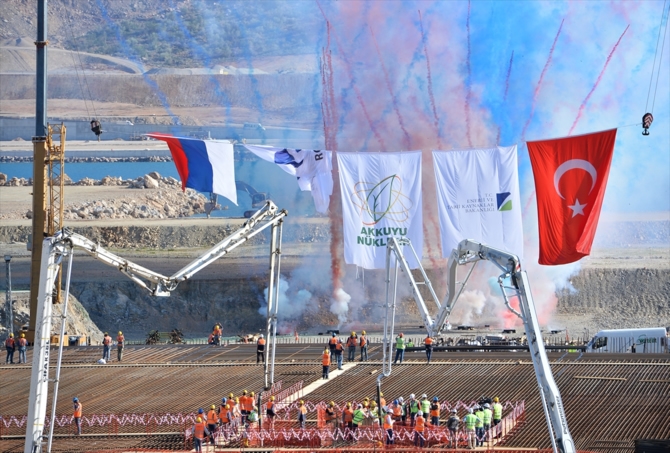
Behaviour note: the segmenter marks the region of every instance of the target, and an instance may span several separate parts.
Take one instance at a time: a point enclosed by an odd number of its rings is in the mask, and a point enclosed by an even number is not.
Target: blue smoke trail
[[[240,33],[240,38],[239,42],[243,50],[243,56],[247,62],[253,93],[258,109],[258,121],[262,124],[264,115],[263,100],[258,87],[258,81],[256,77],[253,73],[253,57],[248,42],[246,28],[242,25],[244,21],[240,15],[237,8],[233,8],[233,10]]]
[[[173,0],[170,0],[170,4],[173,9],[173,16],[177,25],[183,34],[190,42],[191,51],[203,62],[205,67],[209,68],[213,67],[209,53],[200,45],[190,32],[184,23],[177,7]],[[222,97],[226,111],[226,122],[227,124],[231,113],[231,104],[228,96],[224,90],[223,90],[219,81],[216,77],[210,75],[209,79],[214,84],[217,97],[217,99]]]
[[[102,3],[101,0],[96,0],[96,3],[99,7],[104,19],[113,29],[116,35],[118,41],[123,51],[128,58],[139,66],[142,72],[142,76],[144,80],[157,96],[163,106],[163,107],[173,120],[173,124],[180,125],[179,120],[177,115],[172,112],[166,95],[161,91],[156,82],[149,77],[147,75],[144,67],[140,60],[135,57],[131,48],[123,37],[119,28],[111,19],[107,10]],[[181,127],[174,127],[171,129],[178,131]]]

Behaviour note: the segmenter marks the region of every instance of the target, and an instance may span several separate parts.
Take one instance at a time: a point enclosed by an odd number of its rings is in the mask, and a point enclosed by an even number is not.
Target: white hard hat
[[[486,409],[490,408],[490,407],[489,403],[485,403],[484,406],[484,408],[488,408]]]
[[[398,398],[398,399],[400,403],[404,402],[404,398],[402,396]]]
[[[413,394],[410,394],[409,398],[412,399],[416,398],[415,397],[415,394],[411,393]]]
[[[264,336],[265,335],[261,334],[260,333],[259,338],[264,338]]]
[[[423,412],[422,411],[418,411],[417,414],[417,416],[423,416]]]
[[[474,408],[469,408],[468,411],[471,415],[474,411],[473,410],[473,409]]]
[[[427,398],[427,394],[423,393],[425,394],[422,394],[421,398],[423,399]]]

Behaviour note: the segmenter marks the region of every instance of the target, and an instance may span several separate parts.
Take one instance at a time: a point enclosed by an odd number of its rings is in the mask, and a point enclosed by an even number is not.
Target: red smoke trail
[[[330,47],[331,39],[331,34],[330,32],[331,26],[329,22],[327,22],[327,50],[326,54],[327,60],[327,95],[329,100],[330,116],[330,130],[331,136],[329,141],[333,151],[337,149],[337,143],[336,136],[338,128],[338,121],[334,93],[332,54]]]
[[[330,141],[330,134],[328,126],[330,122],[330,109],[328,105],[327,87],[326,78],[326,71],[325,48],[322,52],[322,63],[320,68],[321,72],[322,82],[322,100],[321,104],[323,124],[324,136],[325,141],[324,145],[325,149],[329,149]]]
[[[394,93],[392,88],[388,71],[383,61],[382,55],[379,48],[377,40],[371,27],[370,28],[370,32],[373,39],[374,46],[375,46],[384,75],[387,88],[392,99],[393,107],[395,112],[398,119],[399,124],[404,135],[405,142],[404,144],[406,149],[409,150],[411,149],[411,140],[409,135],[405,127],[403,119],[399,109],[397,99]]]
[[[371,119],[367,108],[359,89],[355,84],[355,80],[351,64],[338,37],[336,32],[334,36],[343,59],[357,99],[363,111],[365,117],[383,152],[386,150],[385,143]],[[319,1],[315,0],[325,20],[328,22],[328,19]]]
[[[503,100],[504,104],[506,102],[509,88],[509,83],[511,72],[513,62],[514,52],[513,50],[512,52],[507,72],[506,76],[504,96]],[[501,130],[500,126],[498,126],[497,134],[496,143],[498,146],[500,144],[500,140]]]
[[[599,84],[606,69],[614,53],[622,39],[629,27],[628,25],[614,46],[609,54],[603,67],[595,83],[580,106],[578,112],[577,116],[568,134],[568,135],[572,135],[573,131],[581,117],[586,104],[595,90]]]
[[[542,71],[537,85],[534,92],[530,114],[526,122],[522,131],[521,138],[522,142],[525,138],[525,134],[530,123],[532,119],[534,112],[536,103],[543,79],[548,68],[550,64],[557,41],[560,35],[564,21],[563,19],[554,40],[550,49],[549,55],[544,67]]]
[[[343,284],[344,271],[343,266],[344,261],[343,256],[343,232],[342,205],[339,175],[339,167],[337,163],[336,153],[333,149],[333,190],[330,201],[329,212],[331,239],[330,246],[331,264],[331,268],[333,287],[333,297],[337,299],[337,290],[342,288]]]
[[[468,11],[466,24],[467,36],[467,57],[466,61],[467,73],[466,87],[465,110],[466,133],[469,149],[473,147],[471,138],[470,115],[471,87],[470,88],[471,76],[471,55],[470,32],[470,23],[471,5],[470,0],[468,0]]]
[[[429,55],[427,50],[427,46],[425,34],[423,26],[421,13],[419,9],[420,27],[425,58],[426,58],[427,70],[428,89],[429,97],[433,114],[434,124],[438,141],[438,146],[441,150],[443,147],[439,125],[439,121],[436,109],[436,105],[433,91],[432,82],[432,78]]]

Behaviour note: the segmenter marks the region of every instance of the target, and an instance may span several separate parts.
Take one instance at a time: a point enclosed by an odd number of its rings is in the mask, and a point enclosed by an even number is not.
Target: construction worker
[[[125,342],[125,339],[122,333],[122,331],[119,331],[117,337],[117,358],[120,363],[122,360],[123,351]]]
[[[401,365],[403,360],[406,346],[403,333],[399,333],[398,337],[396,339],[396,353],[395,358],[393,364],[396,364],[399,360]]]
[[[209,410],[207,414],[207,428],[209,432],[209,437],[211,445],[215,445],[214,436],[214,432],[216,431],[219,420],[215,405],[211,405]]]
[[[18,341],[19,359],[19,363],[26,363],[26,355],[28,341],[25,338],[25,334],[21,333]]]
[[[370,406],[369,415],[371,420],[371,424],[376,427],[378,428],[380,423],[379,418],[379,408],[374,400],[370,402]]]
[[[491,425],[493,414],[489,403],[485,403],[483,407],[483,441],[486,442],[488,437],[489,432],[491,428]]]
[[[424,435],[425,427],[425,420],[423,416],[423,411],[418,411],[417,413],[415,426],[414,429],[414,445],[423,448],[425,439]]]
[[[457,448],[458,444],[458,432],[460,423],[460,419],[457,414],[457,410],[452,408],[450,417],[447,421],[447,426],[449,430],[450,434],[450,448]]]
[[[265,364],[265,356],[264,358],[265,346],[266,342],[263,334],[260,334],[257,343],[257,363],[258,365],[261,361]]]
[[[361,362],[369,360],[368,359],[368,341],[366,335],[366,331],[363,330],[362,333],[361,337],[359,338],[360,352]]]
[[[475,426],[476,432],[477,442],[477,446],[483,446],[484,440],[484,427],[483,420],[484,416],[483,407],[479,406],[475,409],[474,414],[478,419]]]
[[[355,352],[357,340],[356,332],[352,331],[349,338],[347,339],[347,343],[346,343],[348,350],[348,361],[354,361],[355,359]]]
[[[245,388],[245,390],[243,390],[243,394],[239,399],[241,417],[241,421],[244,425],[246,422],[246,417],[250,412],[250,410],[248,400],[248,392]]]
[[[419,403],[416,399],[415,394],[414,395],[413,393],[409,395],[409,399],[407,405],[409,410],[410,420],[410,425],[412,428],[415,424],[415,420],[418,412],[420,410]]]
[[[213,330],[213,337],[214,343],[215,345],[219,345],[221,344],[222,330],[221,325],[217,323],[214,327]]]
[[[253,428],[257,426],[257,423],[259,419],[259,416],[256,408],[257,407],[253,406],[247,418],[247,428]]]
[[[7,364],[13,364],[13,358],[15,350],[15,345],[14,334],[10,333],[8,338],[5,341],[5,347],[7,352],[6,363]]]
[[[392,416],[390,408],[384,406],[383,411],[387,414],[384,418],[383,428],[386,433],[386,445],[393,445],[394,442],[393,427],[394,420]]]
[[[403,422],[403,410],[402,405],[398,399],[397,399],[393,401],[392,413],[393,411],[393,419],[395,423],[399,423]]]
[[[232,416],[232,424],[235,428],[236,427],[241,423],[242,417],[240,406],[239,398],[235,397],[233,401],[234,401],[233,405],[231,406]],[[230,399],[228,403],[230,406]]]
[[[436,395],[431,402],[430,409],[431,425],[436,427],[439,426],[440,407],[439,400],[439,399]]]
[[[333,332],[328,344],[331,354],[334,354],[335,348],[338,342],[338,340],[335,332]]]
[[[334,432],[338,426],[336,408],[334,401],[330,401],[328,405],[325,410],[325,419],[326,425],[332,426]]]
[[[248,401],[249,405],[249,409],[250,413],[253,409],[257,409],[256,403],[256,399],[255,392],[252,391],[249,396],[247,401]]]
[[[424,340],[425,349],[427,358],[427,362],[429,365],[431,360],[433,349],[433,345],[434,341],[428,334],[427,336]]]
[[[345,428],[353,429],[353,415],[352,404],[351,402],[347,402],[346,407],[343,412],[343,417],[342,415],[343,423]]]
[[[219,408],[219,420],[222,426],[226,426],[230,424],[230,418],[231,414],[230,407],[227,403],[227,398],[224,397],[221,404]]]
[[[494,396],[493,401],[493,425],[495,426],[499,424],[501,420],[502,416],[502,412],[503,408],[501,403],[499,403],[499,398]]]
[[[380,399],[380,407],[384,408],[385,406],[386,408],[386,401],[382,392],[379,393]]]
[[[73,397],[73,417],[77,430],[77,435],[81,435],[81,427],[82,409],[82,405],[77,397]]]
[[[271,396],[269,400],[266,405],[266,415],[269,421],[271,427],[275,426],[274,425],[274,418],[276,417],[275,406],[275,396]]]
[[[476,425],[479,419],[474,413],[473,408],[468,408],[468,414],[464,417],[463,421],[465,425],[467,438],[468,442],[468,449],[473,449],[477,446]]]
[[[113,341],[111,337],[107,332],[104,333],[103,344],[103,357],[102,357],[105,362],[109,362],[110,360],[110,353],[112,341]]]
[[[307,409],[305,405],[304,400],[300,400],[299,402],[298,415],[298,420],[301,429],[304,429],[306,425],[307,417]]]
[[[325,379],[329,379],[329,370],[331,361],[330,354],[328,347],[326,347],[323,352],[322,355],[322,378]]]
[[[196,419],[196,423],[193,427],[193,432],[194,446],[195,452],[202,452],[202,445],[205,439],[209,434],[205,423],[199,415]]]
[[[367,417],[364,411],[363,405],[359,403],[356,409],[353,413],[352,424],[352,429],[355,431],[361,426]]]
[[[424,394],[422,394],[420,404],[421,410],[424,414],[428,415],[429,414],[430,406],[430,402],[427,396],[424,392]]]
[[[343,360],[343,351],[344,347],[341,339],[337,339],[337,342],[335,348],[335,352],[334,352],[337,363],[338,370],[342,370]]]

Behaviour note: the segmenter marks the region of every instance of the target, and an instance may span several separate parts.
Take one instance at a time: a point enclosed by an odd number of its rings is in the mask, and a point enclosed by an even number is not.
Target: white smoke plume
[[[349,303],[352,297],[341,288],[335,290],[334,296],[331,300],[330,311],[338,317],[339,323],[338,328],[347,321],[347,314],[349,311]]]
[[[281,321],[295,320],[301,317],[306,310],[312,306],[312,294],[305,289],[301,289],[294,293],[288,294],[290,287],[289,282],[281,275],[277,290],[278,292],[278,320]],[[262,316],[267,316],[268,296],[268,288],[264,288],[264,302],[258,311]]]

